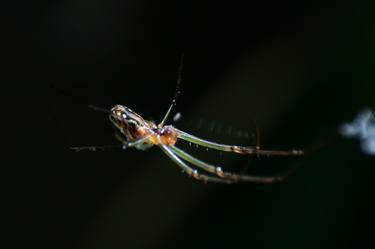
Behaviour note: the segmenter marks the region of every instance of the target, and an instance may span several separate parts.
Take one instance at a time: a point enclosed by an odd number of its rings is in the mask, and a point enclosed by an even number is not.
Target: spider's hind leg
[[[109,149],[115,149],[113,148],[119,149],[126,150],[127,148],[134,147],[141,150],[145,150],[152,146],[152,144],[148,145],[144,145],[143,143],[149,139],[150,135],[144,137],[136,140],[134,141],[127,141],[125,137],[121,134],[119,132],[115,132],[114,135],[116,139],[120,142],[121,142],[121,145],[113,145],[93,146],[86,146],[74,147],[70,147],[70,149],[76,152],[87,151],[98,151],[102,150],[103,151]]]

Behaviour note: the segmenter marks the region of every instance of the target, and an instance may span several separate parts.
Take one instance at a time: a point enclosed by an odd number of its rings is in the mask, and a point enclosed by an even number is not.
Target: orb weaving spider
[[[180,130],[173,126],[165,124],[173,108],[176,104],[176,100],[179,93],[180,78],[182,63],[180,64],[179,77],[176,88],[176,93],[170,106],[162,121],[158,124],[144,119],[139,115],[127,107],[122,105],[116,105],[110,110],[100,108],[93,106],[89,106],[94,110],[107,113],[110,120],[120,133],[117,137],[122,143],[122,149],[133,147],[139,150],[146,150],[154,146],[158,146],[162,151],[186,173],[194,178],[205,182],[226,183],[234,183],[242,181],[249,182],[266,183],[270,183],[282,181],[289,174],[282,176],[259,176],[255,175],[239,174],[223,171],[221,167],[210,164],[200,160],[180,149],[174,144],[180,139],[204,147],[220,151],[242,154],[246,154],[274,156],[299,156],[305,153],[301,150],[289,150],[285,151],[269,150],[261,150],[259,145],[255,146],[242,146],[221,144],[202,139]],[[87,147],[71,147],[74,151],[89,150],[94,151],[105,148],[105,146],[89,146]],[[188,165],[187,163],[197,167],[208,173],[207,174],[201,173],[196,169]]]

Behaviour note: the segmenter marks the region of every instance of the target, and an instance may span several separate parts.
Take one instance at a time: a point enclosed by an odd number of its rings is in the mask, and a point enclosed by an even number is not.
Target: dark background
[[[374,205],[373,198],[375,169],[374,158],[363,154],[357,141],[340,138],[336,133],[340,124],[351,120],[363,106],[374,107],[375,19],[369,1],[265,1],[230,2],[152,1],[103,1],[65,0],[61,1],[32,1],[2,8],[5,16],[2,87],[3,131],[2,202],[3,248],[340,248],[359,248],[373,242]],[[247,173],[278,173],[293,167],[300,166],[284,183],[268,185],[256,184],[219,185],[199,183],[184,175],[157,147],[145,152],[135,150],[75,153],[69,150],[70,146],[115,144],[110,123],[105,115],[87,108],[88,103],[108,108],[118,103],[128,106],[146,118],[161,120],[174,94],[181,53],[185,53],[182,92],[175,110],[183,114],[176,126],[203,137],[220,142],[248,144],[254,137],[254,122],[261,129],[261,147],[269,149],[304,148],[307,154],[301,158],[248,158],[236,155],[223,155],[193,147],[183,147],[191,152],[233,171],[240,171],[248,160]],[[220,133],[206,129],[213,122],[249,132],[250,137],[232,136],[226,127]],[[197,125],[190,121],[204,119]]]

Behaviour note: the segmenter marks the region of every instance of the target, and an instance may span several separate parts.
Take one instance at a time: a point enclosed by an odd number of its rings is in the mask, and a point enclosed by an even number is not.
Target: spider
[[[179,93],[180,78],[182,63],[179,70],[179,78],[177,81],[176,92],[172,102],[167,112],[162,120],[159,124],[146,120],[126,106],[120,105],[116,105],[109,110],[89,105],[94,110],[107,113],[111,122],[118,130],[120,135],[115,136],[122,142],[122,148],[125,149],[132,147],[143,151],[157,145],[162,151],[186,173],[194,178],[205,182],[224,183],[234,183],[242,181],[248,182],[267,183],[279,182],[286,178],[288,174],[283,176],[263,176],[239,174],[223,171],[221,167],[204,162],[182,150],[176,146],[176,142],[180,139],[204,147],[220,151],[242,154],[268,155],[281,156],[300,156],[305,153],[301,150],[290,150],[286,151],[266,150],[261,150],[259,145],[255,146],[242,146],[221,144],[202,139],[180,130],[173,126],[165,124],[173,108],[176,104],[176,100]],[[104,146],[91,146],[87,147],[71,147],[74,151],[89,150],[94,151],[98,149],[104,149]],[[186,164],[188,163],[201,169],[207,173],[201,173],[196,169]]]

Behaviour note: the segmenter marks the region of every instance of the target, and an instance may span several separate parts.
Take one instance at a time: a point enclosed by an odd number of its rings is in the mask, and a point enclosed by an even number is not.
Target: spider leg
[[[198,159],[180,149],[176,148],[174,145],[169,147],[175,154],[188,162],[209,172],[215,174],[223,179],[226,179],[233,183],[241,181],[261,183],[270,183],[279,182],[285,179],[292,171],[286,172],[288,173],[284,175],[268,176],[260,176],[241,174],[237,174],[229,172],[224,171],[219,167],[209,164]]]
[[[241,146],[221,144],[213,142],[208,141],[197,137],[182,131],[175,128],[178,138],[179,138],[192,143],[220,151],[231,152],[242,154],[255,154],[260,155],[291,156],[299,156],[305,153],[301,150],[289,150],[285,151],[269,150],[259,150],[258,146],[254,147],[246,146]]]
[[[223,173],[221,167],[216,167],[212,165],[206,163],[195,158],[189,154],[182,150],[174,146],[170,146],[169,148],[179,157],[188,162],[206,171],[219,176],[219,177],[223,177]]]
[[[105,145],[101,146],[86,146],[74,147],[70,147],[68,148],[76,152],[87,151],[91,151],[93,152],[102,150],[100,151],[103,151],[108,149],[121,148],[122,148],[122,145]]]
[[[180,86],[182,79],[182,72],[183,66],[184,54],[181,55],[180,64],[178,70],[178,76],[176,84],[175,94],[171,104],[169,107],[169,108],[163,119],[159,124],[158,126],[159,128],[163,127],[171,112],[174,106],[176,105],[177,99],[180,93]]]
[[[149,138],[150,135],[144,137],[131,142],[127,141],[123,137],[118,135],[116,132],[115,137],[123,144],[119,145],[114,145],[94,146],[88,146],[74,147],[70,147],[70,149],[76,152],[85,151],[96,151],[110,149],[116,148],[120,148],[124,150],[128,148],[133,147],[145,141]]]
[[[115,135],[116,139],[120,141],[122,144],[122,149],[124,149],[124,150],[128,148],[133,147],[144,142],[149,139],[149,137],[152,135],[148,135],[142,138],[136,139],[138,140],[131,141],[127,141],[125,137],[120,133],[116,132]]]
[[[200,174],[197,170],[190,167],[185,163],[175,154],[173,152],[170,148],[170,147],[164,145],[160,145],[160,147],[165,154],[174,162],[186,173],[190,176],[194,177],[195,179],[200,180],[206,182],[220,183],[224,183],[228,184],[233,183],[233,181],[229,179],[221,178],[213,176],[209,176],[204,174]]]

